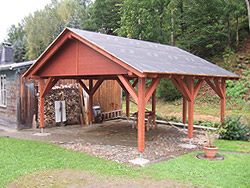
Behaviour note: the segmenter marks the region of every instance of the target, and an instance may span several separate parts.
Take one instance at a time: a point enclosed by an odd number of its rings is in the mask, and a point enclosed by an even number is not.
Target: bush
[[[245,126],[243,124],[241,120],[240,121],[241,116],[237,117],[232,116],[228,116],[224,119],[224,123],[222,125],[226,131],[227,132],[223,132],[220,134],[221,138],[229,140],[246,140],[248,139],[246,134],[248,133],[249,129]]]
[[[166,101],[173,101],[181,98],[182,96],[181,92],[180,92],[172,82],[170,79],[161,79],[161,80],[157,89],[157,98],[160,98],[165,100]]]

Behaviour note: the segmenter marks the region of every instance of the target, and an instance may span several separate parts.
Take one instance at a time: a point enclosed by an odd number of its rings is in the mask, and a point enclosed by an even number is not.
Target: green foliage
[[[223,124],[222,125],[226,130],[226,132],[224,132],[220,133],[221,138],[229,140],[246,140],[249,138],[245,135],[249,132],[249,129],[245,126],[243,124],[241,120],[240,121],[241,116],[236,117],[232,116],[227,116],[224,120]]]
[[[217,137],[219,135],[227,131],[220,125],[222,124],[219,124],[219,125],[214,122],[204,122],[200,124],[202,125],[201,126],[207,127],[204,129],[202,129],[202,131],[204,134],[208,142],[208,146],[209,145],[211,146]]]
[[[26,34],[24,30],[24,25],[22,24],[18,24],[18,26],[12,25],[11,26],[8,30],[8,32],[7,41],[12,44],[12,45],[14,52],[14,62],[22,62],[25,60],[26,48],[27,43],[26,38]]]
[[[226,83],[226,97],[230,98],[229,102],[233,104],[233,103],[240,104],[245,104],[250,98],[247,94],[249,92],[250,88],[249,89],[250,83],[250,78],[249,80],[250,73],[250,69],[246,70],[242,70],[243,76],[237,81],[227,80]]]
[[[95,30],[100,31],[100,32],[114,35],[115,34],[114,31],[120,27],[120,24],[119,24],[121,17],[120,19],[119,10],[119,5],[123,3],[123,0],[95,0],[95,1],[90,9],[89,14],[90,12],[90,21],[93,25],[95,29]]]
[[[181,98],[182,96],[182,94],[181,93],[171,81],[170,79],[161,79],[161,80],[158,86],[157,91],[157,98],[160,98],[165,100],[166,101],[173,101]]]

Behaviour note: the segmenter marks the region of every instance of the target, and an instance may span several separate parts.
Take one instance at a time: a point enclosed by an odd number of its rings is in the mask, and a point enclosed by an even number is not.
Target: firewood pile
[[[45,118],[45,126],[54,126],[56,125],[55,118],[55,101],[58,101],[65,100],[66,104],[66,116],[67,122],[66,120],[66,125],[75,124],[79,124],[80,122],[80,118],[79,120],[80,114],[80,105],[79,90],[77,86],[78,85],[71,85],[73,84],[59,87],[57,86],[53,88],[49,92],[46,96],[45,99],[45,106],[44,110]],[[37,120],[40,122],[40,119]]]

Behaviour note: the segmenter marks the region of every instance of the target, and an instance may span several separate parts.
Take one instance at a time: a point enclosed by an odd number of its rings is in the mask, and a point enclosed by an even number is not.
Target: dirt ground
[[[48,142],[51,142],[64,148],[86,153],[99,157],[105,158],[108,160],[132,165],[129,161],[139,157],[139,153],[137,150],[137,130],[132,128],[132,121],[117,119],[118,120],[107,121],[101,124],[96,124],[89,126],[79,127],[79,125],[46,128],[42,136],[39,129],[26,129],[18,131],[6,128],[0,126],[0,136],[12,137],[13,138],[33,140]],[[187,129],[179,128],[168,125],[158,125],[158,129],[151,130],[145,133],[145,150],[143,153],[142,157],[149,160],[153,163],[162,161],[177,157],[186,153],[201,150],[201,147],[205,144],[204,140],[205,140],[204,136],[198,131],[194,130],[194,137],[192,141],[197,147],[193,149],[183,148],[181,144],[186,144],[190,141],[187,136]]]

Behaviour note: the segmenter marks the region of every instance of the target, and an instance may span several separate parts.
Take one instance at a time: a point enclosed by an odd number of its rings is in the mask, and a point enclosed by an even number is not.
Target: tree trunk
[[[171,34],[171,43],[174,47],[175,43],[174,32],[174,12],[175,11],[171,10],[171,21],[172,25]]]
[[[247,6],[248,14],[249,28],[249,33],[250,31],[250,5],[249,0],[245,0]]]

